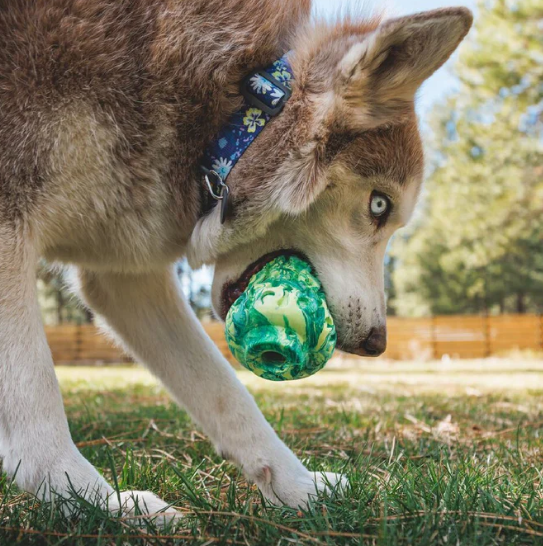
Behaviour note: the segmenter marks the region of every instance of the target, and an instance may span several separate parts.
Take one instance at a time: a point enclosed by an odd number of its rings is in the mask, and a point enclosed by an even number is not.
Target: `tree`
[[[460,83],[459,91],[433,110],[431,122],[433,131],[432,154],[432,171],[426,184],[422,212],[409,234],[395,241],[392,252],[396,265],[393,277],[396,293],[393,305],[398,313],[409,314],[517,311],[543,311],[543,0],[495,0],[480,3],[478,22],[470,40],[461,53],[455,71]]]

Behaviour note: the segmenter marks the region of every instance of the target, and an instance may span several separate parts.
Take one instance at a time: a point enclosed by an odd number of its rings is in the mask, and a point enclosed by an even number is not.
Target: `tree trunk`
[[[58,289],[56,290],[57,296],[57,324],[59,325],[63,323],[63,317],[64,299],[62,291],[62,289]]]
[[[526,313],[526,309],[524,293],[520,292],[518,293],[517,294],[517,298],[516,309],[517,313],[522,314]]]

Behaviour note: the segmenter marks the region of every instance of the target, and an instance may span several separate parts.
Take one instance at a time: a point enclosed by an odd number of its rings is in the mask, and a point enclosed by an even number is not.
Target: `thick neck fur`
[[[249,70],[269,63],[288,50],[293,31],[308,14],[310,1],[242,0],[144,0],[111,2],[107,0],[23,0],[0,5],[0,196],[3,216],[19,216],[32,209],[40,193],[63,166],[58,154],[60,142],[73,125],[72,118],[82,111],[108,132],[117,170],[137,188],[156,177],[156,170],[168,186],[181,216],[180,223],[188,231],[199,213],[198,161],[205,146],[240,104],[239,83]]]

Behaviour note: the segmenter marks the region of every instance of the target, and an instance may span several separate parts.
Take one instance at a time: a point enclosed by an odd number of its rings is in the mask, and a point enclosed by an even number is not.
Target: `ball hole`
[[[283,355],[277,352],[273,351],[265,351],[261,356],[262,359],[264,363],[269,364],[278,364],[285,363],[287,358]]]

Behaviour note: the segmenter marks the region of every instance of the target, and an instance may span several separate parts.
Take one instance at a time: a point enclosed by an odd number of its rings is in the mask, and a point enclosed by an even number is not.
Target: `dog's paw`
[[[311,500],[315,500],[320,494],[341,494],[348,488],[348,481],[346,477],[340,474],[325,472],[310,472],[305,469],[293,475],[287,472],[283,473],[279,470],[266,467],[263,471],[263,481],[259,485],[264,496],[274,504],[285,505],[294,508],[306,508]]]
[[[316,485],[317,490],[322,493],[323,492],[330,494],[344,494],[349,486],[349,482],[346,476],[342,474],[331,472],[313,472],[313,479]]]
[[[150,491],[127,491],[121,492],[118,497],[115,493],[108,498],[108,508],[111,513],[121,513],[123,516],[128,517],[139,525],[145,525],[145,521],[150,521],[159,527],[163,527],[174,523],[181,519],[183,515]]]

